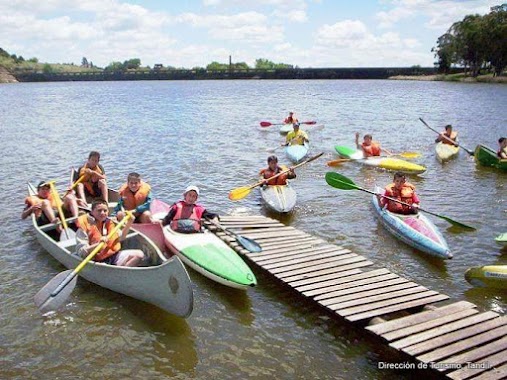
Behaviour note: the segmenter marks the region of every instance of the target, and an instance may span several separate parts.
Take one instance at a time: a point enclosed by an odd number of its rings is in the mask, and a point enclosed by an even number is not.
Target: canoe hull
[[[502,234],[501,234],[495,238],[496,243],[501,246],[506,247],[507,247],[507,232]]]
[[[283,213],[287,213],[293,210],[296,204],[297,196],[295,190],[289,185],[284,185],[278,186],[269,186],[261,187],[260,190],[261,197],[268,208],[276,212]]]
[[[166,259],[157,247],[144,235],[134,232],[121,244],[123,248],[135,248],[142,249],[145,254],[145,266],[135,267],[125,267],[98,263],[91,261],[83,268],[79,275],[89,281],[108,289],[154,305],[170,313],[185,318],[189,316],[193,309],[193,294],[192,285],[187,272],[180,259],[176,257]],[[73,269],[81,263],[82,259],[74,254],[75,242],[58,242],[37,224],[34,216],[32,220],[38,241],[55,259],[69,269]]]
[[[476,161],[483,166],[492,167],[507,171],[507,160],[500,160],[494,150],[486,146],[482,145],[478,145],[475,150],[474,155]]]
[[[507,265],[487,265],[489,266],[473,267],[468,269],[465,273],[465,279],[470,283],[475,286],[490,287],[494,288],[507,289]]]
[[[362,165],[376,167],[391,171],[398,171],[410,174],[420,174],[425,172],[426,168],[420,165],[396,158],[386,157],[370,157],[366,159],[363,159],[363,153],[359,150],[343,146],[335,146],[335,150],[341,157],[355,160]]]
[[[459,147],[457,146],[441,143],[443,142],[438,142],[435,146],[436,155],[437,159],[440,163],[443,163],[452,159],[458,156],[459,152]]]
[[[375,195],[374,194],[372,201],[376,215],[384,227],[397,238],[413,248],[437,258],[444,259],[451,259],[452,255],[445,240],[435,225],[425,216],[421,213],[414,215],[400,216],[381,208]],[[376,188],[374,192],[381,193],[381,188]]]

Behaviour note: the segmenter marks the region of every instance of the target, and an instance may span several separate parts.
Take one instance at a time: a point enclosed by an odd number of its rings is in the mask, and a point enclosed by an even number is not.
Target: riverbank
[[[428,81],[450,81],[459,82],[482,83],[507,83],[507,75],[493,77],[492,74],[485,75],[481,75],[475,78],[461,74],[451,74],[449,75],[437,74],[435,75],[399,75],[390,77],[387,79],[396,80],[405,80]]]
[[[0,83],[17,83],[18,81],[8,70],[1,66],[0,67]]]

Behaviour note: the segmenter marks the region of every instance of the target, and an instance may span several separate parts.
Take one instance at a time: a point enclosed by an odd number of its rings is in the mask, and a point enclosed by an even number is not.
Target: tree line
[[[496,75],[500,75],[507,66],[507,3],[490,8],[490,13],[483,16],[477,15],[466,15],[463,20],[454,23],[443,35],[438,38],[436,46],[432,50],[435,54],[439,71],[446,73],[454,65],[462,67],[474,77],[478,76],[481,70],[491,71]]]

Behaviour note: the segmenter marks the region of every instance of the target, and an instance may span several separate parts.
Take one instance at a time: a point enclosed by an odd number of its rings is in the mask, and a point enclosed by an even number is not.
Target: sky
[[[445,33],[454,22],[460,21],[468,14],[487,14],[492,6],[500,5],[504,1],[471,0],[217,0],[0,0],[0,47],[12,54],[20,55],[27,59],[35,57],[41,62],[81,64],[84,56],[96,66],[104,67],[113,62],[139,58],[143,67],[158,64],[180,68],[204,67],[214,61],[228,64],[230,55],[233,62],[245,62],[253,68],[257,59],[262,58],[278,63],[285,63],[300,67],[388,67],[433,66],[435,59],[431,50],[436,44],[438,37]]]

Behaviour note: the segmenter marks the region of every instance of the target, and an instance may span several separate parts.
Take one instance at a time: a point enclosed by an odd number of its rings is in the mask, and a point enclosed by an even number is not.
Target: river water
[[[70,167],[82,164],[91,150],[100,150],[111,188],[121,185],[130,171],[139,171],[152,186],[156,196],[168,202],[176,201],[190,182],[202,188],[200,200],[210,211],[263,214],[370,258],[375,264],[451,297],[452,301],[465,300],[476,303],[481,310],[506,311],[506,292],[473,288],[462,276],[469,266],[507,263],[507,253],[494,244],[494,236],[507,231],[507,173],[477,166],[464,150],[457,159],[442,165],[436,160],[433,141],[436,135],[417,120],[420,116],[437,129],[450,122],[458,131],[463,145],[472,150],[479,142],[496,148],[497,138],[507,135],[507,85],[367,80],[320,81],[186,81],[31,83],[0,85],[0,138],[3,148],[0,163],[3,195],[0,199],[3,221],[0,225],[0,286],[2,311],[0,315],[0,379],[82,378],[217,379],[257,378],[298,379],[370,379],[411,378],[410,372],[378,369],[378,363],[398,359],[380,343],[344,321],[334,319],[270,277],[255,269],[259,286],[246,292],[225,289],[190,271],[194,286],[195,305],[193,314],[185,320],[166,314],[158,309],[98,287],[81,279],[64,309],[51,317],[42,317],[32,302],[35,292],[64,268],[39,247],[29,221],[20,219],[27,182],[55,179],[63,185]],[[449,261],[434,260],[395,240],[374,218],[368,193],[346,192],[329,187],[324,180],[325,171],[336,170],[368,189],[391,182],[392,174],[350,162],[332,170],[324,163],[335,158],[334,145],[353,145],[355,131],[370,133],[387,148],[395,152],[414,151],[423,154],[416,162],[428,167],[427,173],[408,178],[416,185],[424,208],[476,227],[474,233],[454,229],[444,220],[429,216],[443,233],[455,257]],[[276,126],[260,128],[259,121],[280,122],[291,109],[303,120],[317,120],[316,126],[308,126],[313,153],[324,152],[324,157],[298,170],[293,185],[298,194],[298,203],[293,213],[282,218],[265,211],[257,191],[237,204],[227,200],[229,190],[255,182],[258,170],[266,164],[267,149],[276,147],[282,141]],[[287,163],[281,152],[279,161]]]

